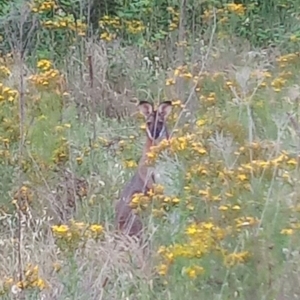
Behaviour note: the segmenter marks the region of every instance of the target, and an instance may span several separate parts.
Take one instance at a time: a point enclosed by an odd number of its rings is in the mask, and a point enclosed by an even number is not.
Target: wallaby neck
[[[147,164],[145,164],[147,159],[147,155],[150,151],[150,148],[155,145],[156,145],[155,141],[154,141],[147,137],[146,140],[146,141],[143,148],[142,156],[139,162],[139,167],[145,166]]]
[[[153,176],[153,171],[154,171],[153,167],[150,167],[146,165],[147,155],[150,151],[151,146],[153,146],[157,144],[156,142],[147,137],[146,140],[143,150],[142,156],[139,162],[138,168],[138,172],[143,181],[145,182],[145,186],[148,186],[146,187],[151,188],[153,183],[154,183]]]

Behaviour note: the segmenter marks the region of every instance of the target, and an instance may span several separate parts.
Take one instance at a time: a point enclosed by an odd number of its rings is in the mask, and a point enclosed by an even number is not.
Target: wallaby
[[[126,235],[140,237],[143,229],[142,219],[134,213],[130,205],[133,195],[137,193],[142,193],[146,194],[152,187],[155,182],[154,169],[146,165],[147,154],[150,150],[150,147],[157,144],[165,135],[168,140],[168,134],[166,124],[166,120],[172,109],[172,105],[171,101],[166,101],[161,103],[156,110],[154,108],[152,104],[146,101],[140,101],[138,105],[139,110],[144,115],[146,122],[146,141],[143,149],[143,153],[138,165],[137,171],[131,179],[126,185],[120,195],[120,198],[115,206],[116,218],[116,225],[118,229]]]

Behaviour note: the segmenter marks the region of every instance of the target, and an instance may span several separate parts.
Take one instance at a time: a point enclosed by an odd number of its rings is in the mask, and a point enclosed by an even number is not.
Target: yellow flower
[[[171,202],[174,204],[178,204],[180,201],[180,199],[176,197],[174,198],[172,198]]]
[[[193,224],[189,226],[186,230],[187,235],[192,236],[196,234],[197,232],[197,225],[195,224]]]
[[[294,230],[290,228],[286,229],[282,229],[280,233],[284,235],[292,235],[294,232]]]
[[[232,210],[240,210],[241,209],[239,205],[234,205],[232,208]]]
[[[167,249],[166,248],[165,246],[160,246],[157,252],[157,254],[161,255],[165,253]]]
[[[201,119],[197,121],[196,124],[196,125],[200,127],[201,126],[205,125],[206,124],[206,120]]]
[[[251,217],[243,217],[239,218],[236,218],[235,220],[237,229],[238,228],[244,227],[246,226],[250,226],[254,225],[258,223],[258,219]]]
[[[189,278],[193,279],[196,279],[198,275],[202,274],[204,272],[204,268],[199,266],[191,266],[193,267],[189,267],[185,269],[184,268],[184,272]]]
[[[37,286],[40,290],[42,290],[46,288],[47,288],[47,284],[46,283],[43,279],[39,278],[33,283],[33,286]]]
[[[157,195],[162,195],[164,192],[164,186],[159,184],[155,184],[154,187],[154,193]]]
[[[287,161],[287,164],[291,165],[295,165],[293,166],[297,165],[297,160],[294,158],[290,159]]]
[[[176,13],[175,12],[174,8],[169,6],[168,8],[167,6],[167,11],[172,14]]]
[[[162,276],[165,276],[166,275],[168,270],[168,266],[166,264],[162,264],[158,266],[157,269],[157,273]]]
[[[203,223],[203,227],[208,230],[210,230],[214,228],[214,227],[213,223],[209,222],[205,223]]]
[[[179,76],[181,77],[189,79],[194,77],[193,76],[190,72],[189,72],[185,73],[184,73]]]
[[[137,163],[133,160],[127,160],[129,161],[125,161],[124,164],[126,168],[133,168],[137,167]]]
[[[136,208],[137,207],[141,204],[144,194],[142,193],[138,193],[134,194],[130,203],[130,205],[132,208]]]
[[[181,100],[173,100],[172,102],[172,106],[179,107],[181,106]]]
[[[169,79],[167,79],[165,85],[167,86],[174,85],[175,84],[175,80],[171,78]]]
[[[0,66],[0,75],[2,75],[6,77],[10,75],[11,74],[10,70],[6,67],[4,66]]]
[[[227,7],[228,11],[229,11],[238,15],[244,15],[246,9],[245,8],[242,4],[229,3],[228,5],[227,3]]]
[[[193,211],[195,209],[194,205],[190,204],[189,204],[186,206],[188,210]]]
[[[103,227],[101,225],[97,224],[92,224],[94,225],[91,225],[89,229],[93,232],[99,234],[101,234],[103,231]]]
[[[247,260],[250,255],[251,254],[247,251],[242,251],[244,252],[237,252],[226,255],[225,254],[224,263],[227,267],[235,266],[234,265],[238,264],[243,263]]]
[[[52,65],[52,64],[49,60],[43,59],[41,61],[40,59],[37,63],[37,66],[38,68],[44,70],[42,71],[46,71],[50,69]]]
[[[290,37],[290,41],[295,42],[299,41],[299,37],[298,37],[295,35],[291,35]]]
[[[219,207],[220,212],[221,211],[227,211],[228,210],[228,206],[222,205]]]
[[[62,235],[68,232],[69,231],[69,227],[66,225],[55,225],[53,226],[52,227],[52,231],[57,234]]]
[[[244,174],[240,174],[236,177],[241,181],[243,181],[247,180],[247,176]]]
[[[76,157],[76,161],[78,165],[81,165],[83,161],[83,159],[80,155],[79,157]]]

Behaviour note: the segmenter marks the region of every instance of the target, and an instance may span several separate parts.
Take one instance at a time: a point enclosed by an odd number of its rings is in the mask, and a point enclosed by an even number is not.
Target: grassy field
[[[90,64],[74,57],[62,69],[46,58],[39,60],[34,68],[16,55],[8,55],[0,57],[0,233],[0,299],[75,299],[81,300],[104,299],[243,299],[300,299],[299,227],[299,169],[300,125],[298,118],[300,89],[299,82],[300,53],[283,53],[277,48],[250,50],[240,39],[216,36],[213,31],[205,44],[197,40],[179,44],[171,50],[176,58],[168,61],[168,68],[163,68],[161,59],[156,61],[158,66],[150,65],[136,47],[118,46],[112,57],[109,52],[110,43],[101,42],[90,45],[93,69],[92,85],[89,75]],[[168,125],[171,136],[169,143],[163,142],[152,149],[148,161],[156,166],[159,179],[152,195],[135,198],[134,207],[143,218],[149,243],[147,257],[142,256],[142,250],[133,241],[117,240],[114,231],[114,204],[123,186],[136,169],[145,137],[143,118],[137,114],[135,104],[137,100],[153,101],[156,105],[162,100],[173,100],[173,109]]]

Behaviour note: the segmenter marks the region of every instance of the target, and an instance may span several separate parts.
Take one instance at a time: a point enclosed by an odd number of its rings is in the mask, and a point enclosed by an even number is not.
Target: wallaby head
[[[166,133],[166,120],[172,109],[172,102],[170,101],[166,101],[161,103],[156,110],[154,109],[153,104],[150,103],[146,101],[140,101],[138,107],[140,111],[144,116],[146,121],[146,129],[147,137],[154,142],[163,136],[164,133]]]

